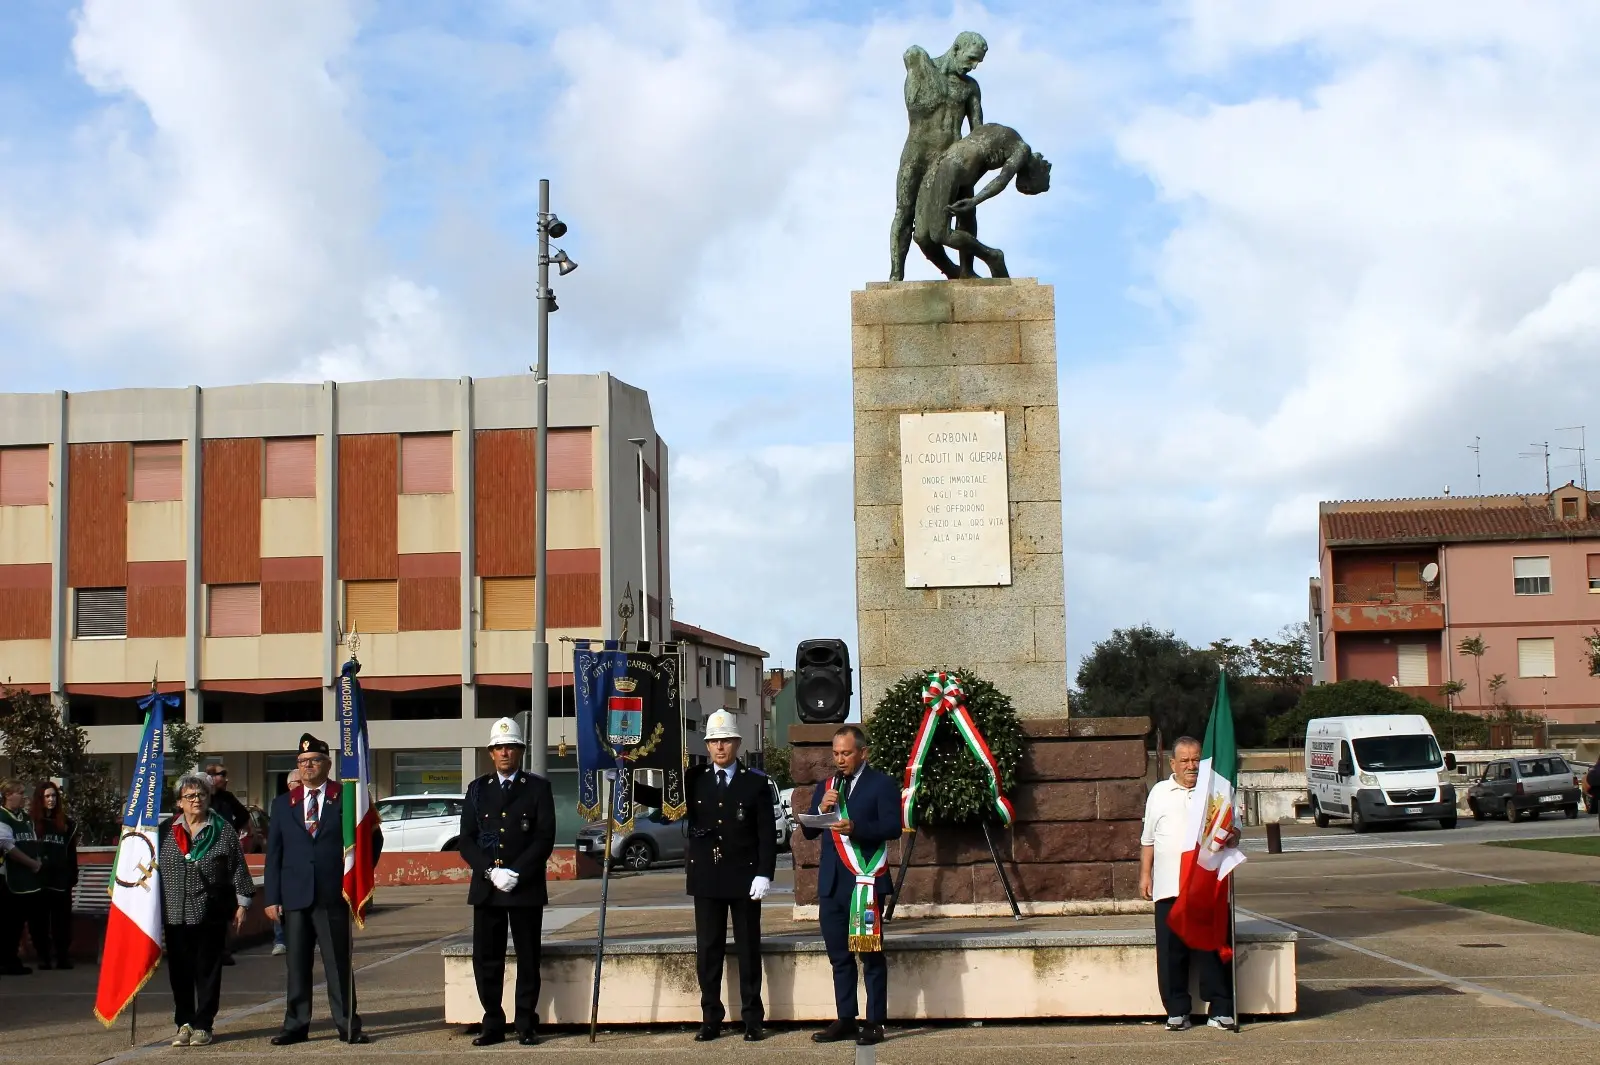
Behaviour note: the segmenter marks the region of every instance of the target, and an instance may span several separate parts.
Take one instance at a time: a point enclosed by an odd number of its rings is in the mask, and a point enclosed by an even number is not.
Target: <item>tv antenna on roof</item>
[[[1576,451],[1578,456],[1579,486],[1587,491],[1586,446],[1586,426],[1580,426],[1566,427],[1556,430],[1561,432],[1574,431],[1580,433],[1580,445],[1576,448],[1561,446],[1562,451]]]
[[[1480,498],[1483,494],[1482,486],[1481,463],[1481,436],[1475,436],[1475,443],[1469,446],[1469,450],[1473,451],[1475,455],[1476,478],[1477,494]]]
[[[1549,495],[1551,491],[1550,475],[1550,448],[1548,442],[1536,443],[1530,445],[1541,450],[1519,453],[1519,457],[1536,458],[1543,458],[1545,469],[1545,495]]]

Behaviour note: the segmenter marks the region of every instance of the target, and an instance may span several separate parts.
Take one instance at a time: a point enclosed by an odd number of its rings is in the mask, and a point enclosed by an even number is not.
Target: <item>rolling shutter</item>
[[[398,582],[393,580],[345,581],[344,631],[364,633],[398,633]]]
[[[401,494],[443,494],[453,492],[452,463],[452,435],[448,433],[436,434],[410,434],[401,436]]]
[[[534,579],[525,577],[483,578],[483,629],[490,630],[532,631],[534,624]]]
[[[174,501],[182,498],[182,445],[178,443],[133,444],[133,472],[132,501]]]
[[[268,439],[265,444],[265,498],[310,498],[316,495],[316,451],[315,438]]]
[[[126,588],[81,588],[75,590],[74,603],[74,638],[126,637],[127,628]]]
[[[21,506],[44,505],[48,503],[48,448],[44,447],[0,448],[0,506]]]
[[[1600,591],[1600,554],[1588,554],[1587,559],[1587,565],[1588,587],[1590,591]]]
[[[591,430],[587,428],[551,430],[547,436],[548,490],[584,490],[592,488],[593,447]]]
[[[236,637],[261,635],[260,584],[234,584],[230,585],[213,585],[209,587],[208,635],[212,637]]]
[[[1420,643],[1403,643],[1397,645],[1397,679],[1401,687],[1424,687],[1429,685],[1429,668],[1427,645]]]
[[[1517,640],[1519,677],[1555,677],[1556,671],[1555,638],[1533,638]]]

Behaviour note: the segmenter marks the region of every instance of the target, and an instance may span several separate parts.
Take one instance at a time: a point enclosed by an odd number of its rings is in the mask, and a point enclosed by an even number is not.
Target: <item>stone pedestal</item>
[[[1095,914],[1148,912],[1151,906],[1138,895],[1139,840],[1147,788],[1145,783],[1148,718],[1061,718],[1024,720],[1024,754],[1011,797],[1018,817],[1011,830],[993,829],[1000,859],[1025,914]],[[1010,913],[981,829],[930,828],[919,831],[904,891],[895,911],[906,916],[959,916]],[[790,727],[791,772],[798,788],[796,809],[805,809],[815,784],[832,775],[831,742],[835,726],[796,725]],[[798,832],[793,838],[797,919],[814,912],[821,841],[807,841]],[[907,836],[889,848],[889,869],[896,874]]]
[[[852,294],[852,321],[858,643],[862,705],[869,716],[886,689],[905,674],[932,668],[969,668],[1008,693],[1022,718],[1061,718],[1066,712],[1065,616],[1061,532],[1061,489],[1053,287],[1022,278],[872,284]],[[906,588],[900,430],[901,414],[953,411],[1004,411],[1005,417],[1011,584],[985,587]]]

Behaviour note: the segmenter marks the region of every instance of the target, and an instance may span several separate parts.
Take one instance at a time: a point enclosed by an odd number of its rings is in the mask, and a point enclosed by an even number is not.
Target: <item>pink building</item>
[[[1600,496],[1569,484],[1549,494],[1321,503],[1319,529],[1319,577],[1312,579],[1310,602],[1316,682],[1372,679],[1442,703],[1441,686],[1455,679],[1466,685],[1454,701],[1457,708],[1481,712],[1499,703],[1545,714],[1553,725],[1600,721],[1600,676],[1591,675],[1589,638],[1600,628]],[[1480,658],[1460,651],[1461,641],[1480,636],[1486,649]]]

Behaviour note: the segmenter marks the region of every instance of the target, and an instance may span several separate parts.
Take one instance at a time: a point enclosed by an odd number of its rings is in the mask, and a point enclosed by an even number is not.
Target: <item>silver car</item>
[[[656,808],[639,808],[635,816],[632,829],[629,833],[613,833],[611,860],[630,870],[643,871],[658,862],[679,861],[685,858],[687,838],[685,820],[667,821]],[[575,842],[576,852],[599,859],[604,849],[605,822],[592,822],[579,830]]]

